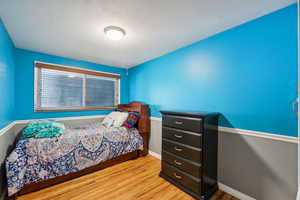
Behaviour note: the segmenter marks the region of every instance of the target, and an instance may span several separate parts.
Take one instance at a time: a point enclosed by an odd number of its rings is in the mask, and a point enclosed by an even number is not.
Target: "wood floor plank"
[[[222,198],[222,200],[231,200],[232,196],[228,194],[224,194]]]
[[[219,190],[219,192],[218,190],[210,200],[221,200],[225,193],[223,191]]]
[[[134,160],[125,162],[78,178],[56,185],[44,189],[39,191],[18,197],[17,200],[121,200],[193,200],[193,198],[170,183],[159,177],[160,167],[160,160],[159,160],[149,155],[148,156]],[[221,191],[217,191],[213,197],[209,200],[239,200]]]

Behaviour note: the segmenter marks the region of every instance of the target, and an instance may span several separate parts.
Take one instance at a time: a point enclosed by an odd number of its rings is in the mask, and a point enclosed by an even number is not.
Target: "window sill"
[[[113,110],[117,108],[116,106],[114,107],[94,107],[78,108],[61,108],[45,109],[35,109],[35,112],[56,112],[73,111],[88,111],[105,110]]]

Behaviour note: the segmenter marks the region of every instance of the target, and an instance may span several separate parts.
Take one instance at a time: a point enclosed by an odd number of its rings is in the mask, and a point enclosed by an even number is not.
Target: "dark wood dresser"
[[[162,115],[162,168],[160,176],[197,199],[206,200],[213,195],[218,188],[217,175],[217,158],[218,136],[218,113],[199,113],[185,112],[165,111],[161,111]]]

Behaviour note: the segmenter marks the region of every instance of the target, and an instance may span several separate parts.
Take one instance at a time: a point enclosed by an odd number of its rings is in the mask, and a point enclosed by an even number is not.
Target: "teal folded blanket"
[[[65,128],[64,124],[62,122],[55,120],[35,120],[31,122],[23,129],[21,138],[46,138],[59,137],[64,132]]]

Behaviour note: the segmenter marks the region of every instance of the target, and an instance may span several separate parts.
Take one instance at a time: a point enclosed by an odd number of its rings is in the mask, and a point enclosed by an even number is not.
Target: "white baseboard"
[[[161,160],[161,155],[152,151],[149,150],[149,154],[154,157],[160,160]]]
[[[256,199],[245,194],[230,187],[223,184],[219,182],[218,185],[220,190],[221,190],[241,200],[256,200]]]
[[[300,186],[298,189],[297,196],[296,200],[300,200]]]

